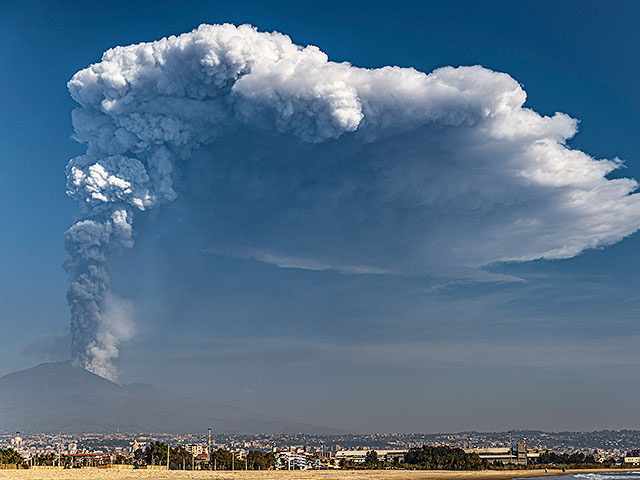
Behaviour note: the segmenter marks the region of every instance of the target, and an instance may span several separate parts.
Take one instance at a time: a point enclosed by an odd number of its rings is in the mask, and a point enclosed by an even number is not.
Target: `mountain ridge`
[[[0,377],[0,426],[8,430],[42,432],[63,432],[74,433],[115,431],[117,427],[134,432],[157,432],[186,433],[196,431],[205,431],[210,426],[218,433],[345,433],[337,429],[302,423],[262,414],[238,407],[217,404],[213,401],[188,397],[153,385],[138,383],[120,385],[67,362],[47,362]]]

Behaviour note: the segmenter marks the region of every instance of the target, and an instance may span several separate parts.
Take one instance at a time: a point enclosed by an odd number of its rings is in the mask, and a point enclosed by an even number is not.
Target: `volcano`
[[[213,401],[188,397],[150,385],[137,383],[122,385],[107,380],[69,362],[50,362],[0,377],[0,428],[8,431],[81,433],[86,432],[112,432],[118,429],[128,432],[159,432],[176,433],[202,432],[211,427],[218,433],[304,433],[321,434],[344,433],[339,430],[294,422],[231,406],[216,405]]]

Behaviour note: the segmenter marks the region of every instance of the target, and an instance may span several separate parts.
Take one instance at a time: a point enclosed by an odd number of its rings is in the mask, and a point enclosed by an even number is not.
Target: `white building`
[[[183,447],[193,455],[196,456],[203,454],[208,454],[208,448],[206,445],[200,444],[189,444]],[[212,446],[212,450],[215,450],[214,446]]]
[[[288,451],[284,451],[282,452],[276,452],[275,457],[275,468],[279,470],[305,470],[310,469],[313,463],[304,453],[299,453]]]

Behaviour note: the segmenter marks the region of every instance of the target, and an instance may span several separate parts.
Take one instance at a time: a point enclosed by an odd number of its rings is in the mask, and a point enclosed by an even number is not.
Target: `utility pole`
[[[509,431],[509,445],[510,449],[509,451],[510,463],[513,463],[512,459],[513,449],[512,437],[512,433],[513,432]]]
[[[235,459],[235,453],[232,452],[232,471],[234,471],[234,467],[235,467],[234,463]]]
[[[169,470],[169,464],[170,452],[170,448],[168,444],[167,447],[167,470]]]
[[[211,448],[211,427],[208,427],[208,443],[209,461],[209,469],[210,471],[212,467],[211,462],[212,453]]]

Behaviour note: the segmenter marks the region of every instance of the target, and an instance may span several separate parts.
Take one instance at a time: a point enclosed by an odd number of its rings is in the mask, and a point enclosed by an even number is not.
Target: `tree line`
[[[275,465],[275,457],[273,453],[254,450],[248,452],[245,459],[239,457],[230,451],[222,449],[214,450],[211,454],[211,462],[198,460],[194,455],[183,447],[171,447],[162,442],[157,441],[152,443],[143,449],[135,450],[133,463],[137,465],[167,465],[167,453],[169,457],[169,468],[178,470],[205,469],[230,470],[264,470]]]
[[[482,460],[476,453],[467,453],[461,448],[445,446],[431,446],[425,445],[421,447],[410,448],[404,456],[404,460],[388,462],[378,458],[377,452],[374,450],[368,451],[365,457],[364,467],[369,468],[380,468],[395,467],[412,469],[431,470],[478,470],[491,467],[486,460]],[[342,460],[340,466],[347,467],[358,467],[357,463],[347,460]]]
[[[499,461],[490,462],[481,458],[475,453],[467,453],[462,448],[446,446],[431,446],[425,445],[421,447],[410,448],[405,455],[403,460],[388,462],[378,458],[377,452],[373,450],[367,452],[364,463],[357,463],[351,460],[342,460],[340,466],[347,468],[390,468],[399,468],[433,470],[470,470],[493,469],[513,468],[513,465],[506,465]],[[551,450],[543,451],[538,458],[529,458],[528,468],[541,468],[545,466],[592,466],[608,467],[616,463],[616,459],[609,459],[603,462],[598,462],[594,455],[578,452],[570,454],[564,453],[557,453]]]
[[[565,453],[560,454],[553,451],[545,451],[536,459],[535,463],[542,465],[573,465],[594,464],[598,463],[593,454],[585,454],[581,452],[569,454]]]
[[[489,463],[485,460],[481,459],[476,453],[467,453],[462,448],[443,446],[429,446],[425,445],[421,447],[409,449],[405,457],[405,463],[410,466],[416,468],[432,470],[478,470],[489,467]]]

